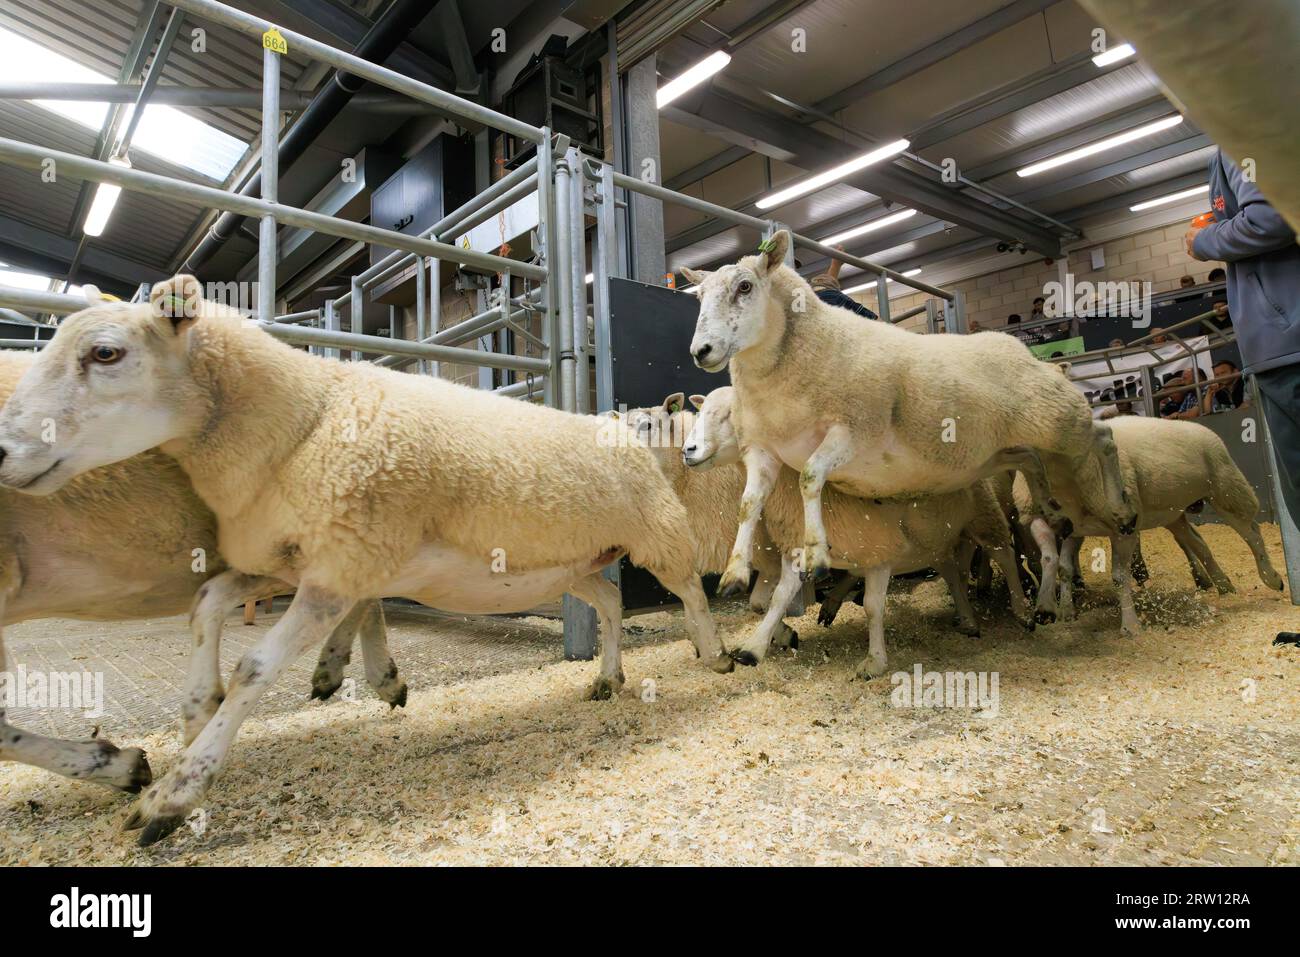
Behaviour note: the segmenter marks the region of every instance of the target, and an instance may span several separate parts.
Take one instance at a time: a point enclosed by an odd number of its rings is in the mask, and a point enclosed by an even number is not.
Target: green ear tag
[[[669,409],[670,413],[676,413],[681,411],[681,404],[674,402]]]
[[[762,253],[769,252],[773,247],[773,240],[769,238],[761,241],[758,247],[758,251]]]

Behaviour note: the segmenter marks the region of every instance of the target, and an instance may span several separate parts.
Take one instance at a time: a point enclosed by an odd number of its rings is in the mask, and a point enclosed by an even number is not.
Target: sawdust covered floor
[[[265,710],[245,725],[227,769],[210,795],[203,835],[184,829],[160,847],[140,851],[120,829],[128,798],[11,764],[0,768],[0,863],[125,864],[763,863],[1294,864],[1300,859],[1300,649],[1270,646],[1275,631],[1300,626],[1300,611],[1259,584],[1245,544],[1223,526],[1203,531],[1239,590],[1232,596],[1194,592],[1181,554],[1164,531],[1143,535],[1152,580],[1138,602],[1146,633],[1124,640],[1110,584],[1092,572],[1079,621],[1026,633],[1008,623],[986,627],[979,641],[952,632],[948,597],[935,581],[890,598],[890,668],[997,673],[997,715],[958,708],[891,707],[892,679],[850,680],[866,646],[860,608],[847,605],[832,630],[819,629],[813,613],[794,623],[804,637],[801,651],[722,677],[699,668],[674,614],[634,620],[650,630],[625,658],[629,689],[614,702],[579,702],[595,664],[545,662],[441,685],[413,686],[408,709],[392,713],[374,698]],[[128,742],[147,746],[156,771],[166,770],[179,751],[175,722]],[[753,626],[739,607],[719,617],[725,636]],[[1278,566],[1281,552],[1275,527],[1264,531]],[[306,686],[281,689],[305,699]]]

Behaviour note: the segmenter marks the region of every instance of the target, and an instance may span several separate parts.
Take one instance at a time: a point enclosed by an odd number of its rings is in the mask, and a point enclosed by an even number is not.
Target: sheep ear
[[[202,286],[195,277],[185,274],[180,274],[151,287],[150,304],[156,319],[165,324],[164,328],[177,335],[191,327],[201,314],[202,298]]]
[[[598,417],[604,417],[616,420],[621,419],[620,413],[616,410],[610,409],[598,413]]]
[[[791,238],[789,230],[783,229],[761,243],[759,249],[760,253],[759,264],[760,272],[767,273],[781,266],[785,261],[791,245]]]
[[[698,394],[694,394],[689,397],[690,402],[697,410],[701,410],[706,400],[706,396]]]
[[[88,304],[96,304],[102,301],[104,297],[98,288],[91,284],[82,284],[82,292]]]
[[[681,411],[684,406],[685,398],[683,392],[676,392],[666,397],[662,404],[662,408],[665,412],[672,413]]]
[[[689,267],[683,266],[680,271],[682,275],[689,283],[697,285],[703,282],[707,277],[708,273],[701,270],[696,270]]]

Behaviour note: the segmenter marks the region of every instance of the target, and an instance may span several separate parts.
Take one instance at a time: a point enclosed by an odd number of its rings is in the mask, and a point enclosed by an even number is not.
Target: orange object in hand
[[[1193,219],[1191,224],[1193,229],[1201,229],[1213,223],[1215,219],[1215,215],[1212,211],[1197,216]]]

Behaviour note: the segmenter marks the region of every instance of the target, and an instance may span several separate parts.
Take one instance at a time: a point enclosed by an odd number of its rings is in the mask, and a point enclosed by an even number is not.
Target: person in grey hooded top
[[[1242,170],[1219,150],[1209,166],[1209,192],[1214,221],[1201,228],[1190,228],[1185,237],[1188,252],[1193,258],[1204,261],[1220,260],[1226,263],[1228,301],[1243,362],[1243,374],[1254,374],[1272,440],[1285,504],[1294,520],[1300,521],[1300,249],[1295,232]],[[1278,641],[1300,640],[1293,632],[1279,634]]]

